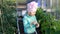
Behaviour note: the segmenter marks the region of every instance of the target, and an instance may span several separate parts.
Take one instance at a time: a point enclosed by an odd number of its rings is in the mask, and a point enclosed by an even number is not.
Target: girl
[[[24,17],[23,19],[24,29],[25,34],[36,34],[36,27],[39,27],[39,24],[38,24],[35,16],[38,4],[34,1],[33,1],[27,4],[27,13]]]

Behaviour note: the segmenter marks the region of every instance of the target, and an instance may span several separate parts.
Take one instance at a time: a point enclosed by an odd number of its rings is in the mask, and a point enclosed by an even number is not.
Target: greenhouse
[[[24,34],[24,30],[23,21],[23,16],[26,14],[27,10],[27,4],[33,1],[37,2],[38,4],[38,8],[35,15],[38,23],[39,23],[40,27],[39,25],[39,28],[36,28],[36,30],[37,34],[60,34],[60,0],[0,0],[0,34]]]

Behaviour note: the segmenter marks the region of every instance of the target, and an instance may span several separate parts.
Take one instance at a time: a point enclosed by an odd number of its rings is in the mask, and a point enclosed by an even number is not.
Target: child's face
[[[36,11],[30,11],[32,12],[28,12],[28,13],[30,16],[34,16],[36,13]]]

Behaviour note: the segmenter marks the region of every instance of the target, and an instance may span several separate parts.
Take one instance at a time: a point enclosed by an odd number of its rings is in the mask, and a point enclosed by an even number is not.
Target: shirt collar
[[[27,14],[28,17],[34,17],[32,16],[31,16]]]

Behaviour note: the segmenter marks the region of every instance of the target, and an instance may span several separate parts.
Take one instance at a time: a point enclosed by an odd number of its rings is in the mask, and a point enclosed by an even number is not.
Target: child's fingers
[[[37,29],[39,26],[38,22],[36,25]]]

